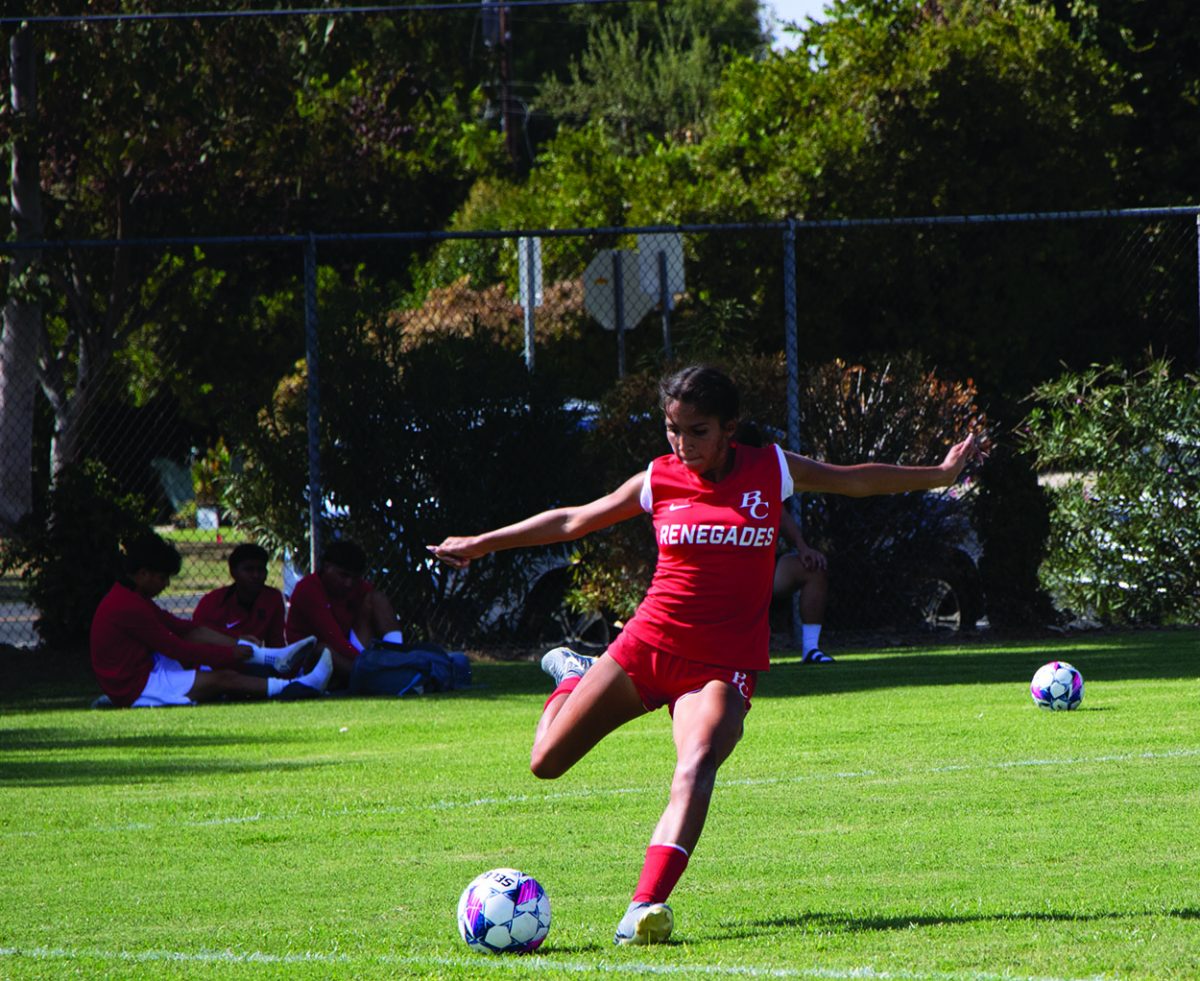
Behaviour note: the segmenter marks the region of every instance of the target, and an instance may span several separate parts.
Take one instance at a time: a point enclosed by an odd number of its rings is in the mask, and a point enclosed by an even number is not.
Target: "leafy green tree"
[[[1068,0],[1055,0],[1054,8],[1084,42],[1102,51],[1107,59],[1120,68],[1121,95],[1130,108],[1118,161],[1125,203],[1142,203],[1153,206],[1195,200],[1195,174],[1200,164],[1200,76],[1194,68],[1200,58],[1200,7],[1185,0],[1161,0],[1151,3],[1134,0],[1091,0],[1085,4]]]
[[[33,29],[39,107],[35,130],[7,109],[0,117],[5,147],[16,147],[16,133],[40,153],[44,233],[49,238],[115,240],[115,249],[49,249],[34,268],[9,279],[39,304],[43,322],[33,328],[37,381],[53,416],[53,471],[82,456],[100,400],[123,388],[127,399],[139,404],[169,382],[209,426],[235,406],[260,402],[299,349],[299,333],[290,347],[263,331],[257,296],[294,291],[300,265],[298,251],[263,250],[256,254],[138,247],[135,239],[189,235],[415,227],[440,224],[465,191],[467,169],[488,156],[490,143],[470,123],[479,100],[455,44],[416,14],[410,17],[316,17],[106,22],[90,20]],[[0,432],[29,431],[36,408],[29,400],[6,400]],[[106,0],[90,13],[136,12],[146,7],[140,0]],[[71,12],[72,5],[49,1],[39,13]],[[369,261],[373,255],[344,250],[345,262]]]
[[[1153,359],[1137,372],[1114,364],[1065,374],[1036,388],[1024,435],[1041,471],[1053,471],[1061,476],[1051,483],[1050,548],[1042,569],[1042,580],[1058,601],[1079,614],[1118,624],[1195,623],[1200,616],[1200,408],[1200,377],[1176,374],[1167,360]]]
[[[1122,127],[1122,109],[1109,65],[1041,6],[971,0],[935,4],[844,2],[832,3],[830,19],[809,28],[799,49],[761,62],[739,61],[728,69],[702,144],[645,157],[630,214],[643,221],[656,218],[652,200],[672,202],[666,217],[676,220],[902,217],[1084,208],[1111,205],[1115,187],[1110,157]],[[816,360],[920,349],[957,375],[975,374],[986,390],[1019,394],[1080,350],[1118,352],[1126,318],[1111,315],[1122,308],[1115,279],[1095,262],[1085,230],[1062,226],[1010,229],[991,226],[985,229],[835,229],[802,233],[797,272],[806,356]],[[778,296],[783,283],[775,257],[722,252],[710,238],[695,258],[702,275],[726,292],[748,277],[767,296]],[[781,310],[774,304],[762,316],[763,334],[779,337]]]
[[[476,185],[453,221],[456,228],[712,222],[999,212],[1109,206],[1116,188],[1111,156],[1125,121],[1113,68],[1044,6],[983,0],[858,2],[839,0],[825,22],[809,26],[798,50],[761,59],[737,58],[727,66],[708,113],[686,137],[677,131],[645,139],[637,153],[613,154],[603,121],[559,131],[524,182],[490,181]],[[805,231],[798,244],[801,327],[807,359],[880,356],[900,350],[922,350],[952,374],[977,376],[984,391],[1019,396],[1081,350],[1093,356],[1125,356],[1131,304],[1119,278],[1094,258],[1087,228],[1054,227]],[[782,332],[782,259],[776,235],[771,246],[752,236],[689,236],[689,283],[698,284],[676,316],[680,344],[724,302],[749,312],[752,332],[732,331],[729,339],[764,351],[777,349]],[[481,242],[441,245],[427,269],[431,286],[468,274],[476,287],[513,277],[512,258]],[[545,262],[561,276],[577,276],[580,267],[564,243],[550,243]]]
[[[629,141],[616,147],[635,145],[642,134],[663,132],[663,117],[679,117],[688,103],[703,104],[723,65],[733,56],[759,57],[768,45],[761,24],[760,0],[675,0],[670,4],[574,5],[545,12],[508,10],[512,42],[506,49],[494,48],[492,85],[488,86],[493,108],[498,110],[501,97],[498,81],[505,50],[511,79],[509,98],[516,101],[523,115],[524,149],[535,162],[563,124],[572,129],[584,118],[599,121],[601,115],[619,125],[607,135],[614,139],[622,135]],[[707,78],[696,75],[706,68]]]
[[[1095,206],[1109,201],[1112,184],[1107,153],[1119,107],[1107,64],[1097,52],[1075,41],[1047,7],[996,0],[952,0],[934,5],[900,0],[834,0],[828,19],[808,27],[797,50],[760,62],[738,61],[721,88],[710,135],[696,152],[705,171],[719,180],[695,196],[696,214],[742,212],[747,205],[759,216],[836,216],[998,212]]]
[[[705,117],[723,65],[735,54],[731,47],[721,49],[688,6],[669,7],[652,21],[637,15],[641,8],[635,6],[630,22],[597,22],[589,31],[587,48],[570,65],[570,79],[564,82],[552,77],[543,85],[538,104],[541,109],[562,120],[577,124],[584,120],[600,124],[616,148],[624,152],[636,152],[649,138],[660,140],[670,135],[686,139],[695,138],[694,130]]]

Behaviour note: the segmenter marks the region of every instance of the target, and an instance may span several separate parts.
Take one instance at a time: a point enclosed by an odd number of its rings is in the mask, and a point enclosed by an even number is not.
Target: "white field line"
[[[1079,979],[973,971],[951,972],[924,972],[901,970],[878,970],[869,967],[849,968],[775,968],[731,965],[679,964],[656,964],[599,960],[595,962],[567,961],[545,956],[511,958],[475,956],[468,957],[364,955],[357,957],[341,953],[310,952],[279,954],[227,950],[190,952],[163,950],[129,951],[92,948],[0,947],[0,958],[58,961],[96,960],[146,964],[153,963],[237,965],[281,964],[374,965],[413,969],[442,970],[458,968],[468,972],[517,970],[521,975],[543,970],[558,973],[604,973],[628,975],[824,979],[839,981],[862,979],[869,981],[1051,981],[1101,981],[1103,974]]]
[[[873,778],[904,779],[932,774],[1042,767],[1071,766],[1192,758],[1200,756],[1200,747],[1168,751],[1051,758],[1024,759],[974,764],[948,764],[904,771],[864,770],[789,776],[717,780],[716,787],[790,785],[816,781],[869,779]],[[438,800],[425,805],[370,808],[344,808],[327,814],[330,818],[360,814],[387,815],[532,803],[547,803],[596,797],[650,794],[664,796],[667,788],[656,785],[605,789],[583,788],[578,790],[514,794],[455,800]],[[33,830],[0,831],[0,838],[27,838],[58,834],[152,831],[160,827],[174,830],[250,823],[284,816],[278,813],[259,813],[168,823],[140,822]]]

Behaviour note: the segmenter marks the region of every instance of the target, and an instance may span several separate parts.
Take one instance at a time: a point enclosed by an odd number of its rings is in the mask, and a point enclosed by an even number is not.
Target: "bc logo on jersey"
[[[767,517],[769,510],[768,502],[763,499],[762,490],[754,490],[743,493],[742,502],[738,509],[747,509],[751,517],[757,520],[761,520]]]

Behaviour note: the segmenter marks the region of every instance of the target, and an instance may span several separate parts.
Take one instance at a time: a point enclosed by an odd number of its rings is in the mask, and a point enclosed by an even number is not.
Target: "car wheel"
[[[966,553],[956,550],[946,556],[935,574],[918,579],[914,593],[914,609],[921,624],[930,629],[944,631],[969,631],[975,628],[984,611],[981,585],[977,568]]]
[[[570,586],[568,568],[562,567],[551,570],[541,577],[530,592],[525,604],[518,628],[520,637],[543,647],[568,646],[582,653],[598,653],[607,648],[612,636],[612,618],[604,611],[576,612],[566,604],[566,595]]]

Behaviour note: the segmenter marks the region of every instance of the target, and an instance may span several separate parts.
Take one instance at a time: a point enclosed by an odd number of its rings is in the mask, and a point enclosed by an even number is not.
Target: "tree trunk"
[[[0,327],[0,531],[11,528],[32,506],[32,453],[39,339],[43,330],[42,307],[34,279],[40,257],[36,251],[17,249],[10,260],[9,295],[4,305]],[[11,103],[17,135],[12,147],[11,188],[11,215],[17,242],[41,240],[43,233],[38,156],[30,132],[37,122],[35,56],[32,31],[23,25],[10,40]]]

